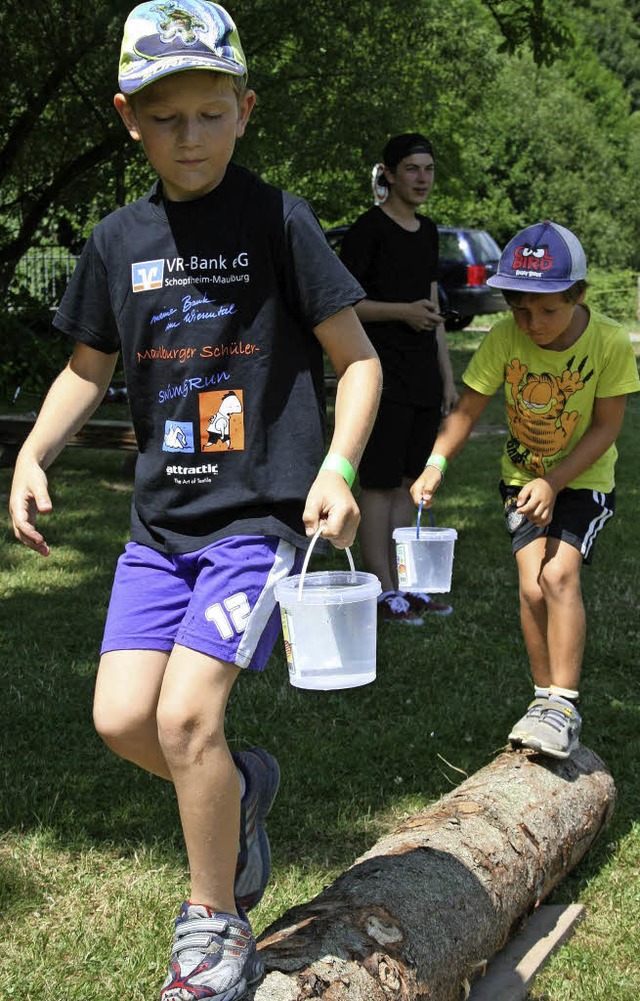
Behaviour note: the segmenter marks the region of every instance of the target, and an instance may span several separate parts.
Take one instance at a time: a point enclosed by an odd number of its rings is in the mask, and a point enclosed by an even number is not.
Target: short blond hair
[[[232,89],[239,103],[243,99],[248,89],[247,82],[247,75],[240,77],[215,70],[205,70],[200,72],[206,72],[216,76],[219,79],[226,79],[230,81]],[[149,88],[145,87],[138,90],[133,93],[124,95],[131,108],[135,108],[136,99]],[[176,76],[176,73],[170,76]]]

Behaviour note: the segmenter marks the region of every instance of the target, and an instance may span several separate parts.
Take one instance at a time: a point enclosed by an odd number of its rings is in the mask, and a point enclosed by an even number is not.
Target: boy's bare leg
[[[545,553],[546,539],[542,538],[535,540],[517,552],[515,557],[519,575],[520,613],[521,627],[535,685],[539,687],[548,687],[550,683],[550,661],[547,641],[548,621],[546,604],[540,581],[540,572]]]
[[[586,625],[580,582],[581,554],[572,546],[557,539],[540,538],[518,551],[516,558],[519,573],[521,625],[535,685],[547,688],[550,684],[577,691],[585,643]]]
[[[151,650],[124,650],[106,653],[101,658],[96,681],[94,700],[94,725],[105,743],[118,755],[163,778],[171,780],[171,775],[159,743],[156,714],[162,684],[170,653]]]
[[[190,901],[205,904],[215,911],[235,914],[234,885],[240,826],[240,781],[226,742],[224,731],[224,718],[228,698],[239,671],[237,667],[176,644],[169,660],[163,681],[157,712],[159,741],[176,789],[191,876]]]
[[[410,481],[406,480],[402,487],[386,490],[363,489],[357,497],[362,519],[359,530],[360,547],[363,563],[367,571],[376,575],[380,580],[383,592],[398,590],[396,548],[392,535],[394,528],[411,526],[415,516],[415,506],[409,492]]]
[[[581,587],[582,554],[573,546],[558,539],[548,539],[545,560],[542,568],[541,583],[546,602],[548,622],[547,629],[547,640],[550,664],[550,685],[570,690],[578,691],[586,637],[586,618]]]
[[[191,873],[191,900],[228,913],[237,913],[233,889],[238,851],[240,812],[240,782],[224,736],[224,714],[229,694],[239,671],[236,667],[177,645],[171,655],[158,651],[117,651],[103,655],[99,666],[94,703],[94,719],[97,730],[109,747],[120,756],[161,777],[174,782],[180,810]]]
[[[366,570],[379,578],[384,592],[397,590],[397,576],[395,568],[395,558],[391,566],[389,542],[391,530],[391,514],[394,490],[362,489],[358,497],[361,519],[359,530],[360,549],[363,563]]]

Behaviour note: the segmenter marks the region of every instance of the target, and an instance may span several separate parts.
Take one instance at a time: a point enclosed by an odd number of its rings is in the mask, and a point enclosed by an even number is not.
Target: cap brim
[[[128,95],[138,92],[155,81],[169,75],[190,70],[203,70],[223,73],[237,77],[242,77],[246,75],[246,67],[239,63],[226,59],[189,54],[172,56],[148,65],[139,73],[132,73],[119,79],[120,90],[123,94]]]
[[[524,279],[526,278],[515,278],[496,275],[487,279],[486,284],[497,289],[517,291],[532,293],[552,293],[564,291],[572,286],[580,279],[576,278],[569,280],[547,280],[540,278]]]

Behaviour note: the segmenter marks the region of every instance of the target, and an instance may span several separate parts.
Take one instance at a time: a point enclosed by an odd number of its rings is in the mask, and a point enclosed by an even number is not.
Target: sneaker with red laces
[[[379,621],[390,622],[395,622],[412,626],[421,626],[423,623],[422,618],[415,612],[411,608],[404,595],[399,592],[393,591],[384,594],[378,599],[377,612]]]
[[[264,972],[264,964],[256,949],[256,944],[250,924],[242,912],[238,916],[222,913],[214,913],[208,906],[192,904],[188,901],[183,904],[175,924],[174,942],[171,954],[170,968],[160,993],[159,1001],[237,1001],[245,996],[250,985],[260,979]]]
[[[428,595],[408,592],[404,592],[403,597],[409,604],[411,610],[418,615],[422,615],[428,613],[444,616],[451,614],[453,610],[450,605],[436,601]]]

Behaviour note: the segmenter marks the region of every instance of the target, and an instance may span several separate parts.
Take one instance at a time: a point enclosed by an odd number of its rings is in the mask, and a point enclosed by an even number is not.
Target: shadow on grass
[[[420,630],[387,625],[378,634],[378,679],[371,686],[338,693],[306,692],[291,688],[280,643],[264,675],[240,677],[229,706],[227,731],[231,747],[264,745],[280,758],[283,774],[281,790],[268,824],[276,866],[320,867],[332,873],[344,868],[373,844],[385,827],[442,795],[485,764],[504,747],[509,730],[530,699],[530,682],[518,620],[516,572],[501,520],[496,488],[499,446],[490,434],[474,442],[453,466],[435,510],[437,523],[458,528],[452,594],[453,616],[427,620]],[[129,496],[116,485],[112,466],[95,465],[87,472],[76,458],[58,474],[57,488],[67,510],[51,523],[51,541],[73,542],[74,551],[61,556],[59,578],[42,573],[42,584],[20,583],[24,565],[8,535],[0,556],[3,569],[12,576],[12,588],[2,605],[0,720],[2,735],[0,831],[46,828],[66,847],[105,842],[123,852],[133,852],[137,843],[153,843],[160,854],[173,859],[184,853],[172,787],[113,757],[93,731],[91,713],[94,674],[115,559],[126,536]],[[583,574],[589,629],[583,688],[586,744],[602,756],[618,784],[619,802],[611,829],[557,893],[569,897],[594,874],[640,814],[640,752],[637,739],[640,711],[635,660],[640,636],[635,595],[639,545],[633,530],[637,487],[634,481],[621,493],[619,511],[599,543],[594,566]],[[344,564],[343,554],[314,559],[311,569]],[[19,879],[9,874],[8,893],[20,893]],[[91,497],[75,507],[73,500],[82,487]],[[635,427],[632,420],[626,432],[629,443]]]

